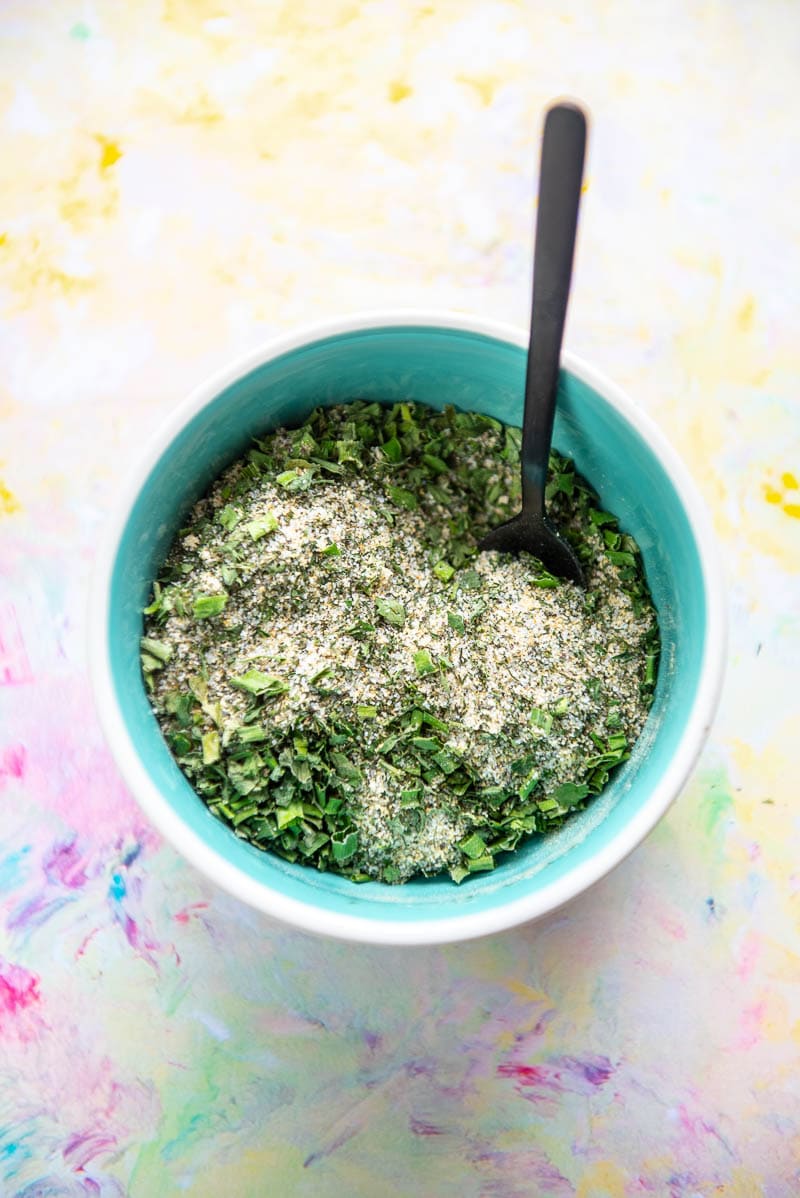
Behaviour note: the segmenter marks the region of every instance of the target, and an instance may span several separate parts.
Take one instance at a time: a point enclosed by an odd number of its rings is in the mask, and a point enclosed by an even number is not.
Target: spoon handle
[[[540,517],[544,516],[544,494],[556,402],[561,349],[571,275],[586,143],[586,118],[581,109],[572,104],[561,103],[549,108],[545,120],[541,156],[537,221],[536,226],[531,333],[527,366],[522,444],[522,465],[523,511]]]

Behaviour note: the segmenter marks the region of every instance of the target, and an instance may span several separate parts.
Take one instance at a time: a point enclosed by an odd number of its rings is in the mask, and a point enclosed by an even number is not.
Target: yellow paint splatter
[[[582,1175],[576,1191],[576,1198],[625,1198],[626,1177],[619,1167],[610,1160],[602,1160],[595,1163]]]
[[[388,95],[391,103],[398,103],[412,94],[412,88],[407,84],[401,81],[394,81],[389,84]]]
[[[547,993],[537,988],[532,987],[526,983],[516,979],[512,979],[507,983],[508,989],[526,1001],[531,1003],[552,1005],[552,1001]]]
[[[736,313],[736,321],[738,329],[743,333],[749,332],[753,327],[755,312],[755,299],[751,294],[745,300]]]
[[[792,494],[800,488],[796,477],[792,472],[786,471],[780,475],[781,489],[770,482],[763,483],[762,490],[765,501],[769,504],[780,508],[784,514],[794,519],[800,519],[800,503],[796,502],[796,497]],[[789,496],[785,493],[789,491]]]
[[[484,106],[489,106],[492,102],[497,84],[497,80],[489,77],[480,77],[459,75],[457,81],[466,85],[475,90],[481,101]]]
[[[223,120],[223,114],[215,107],[206,93],[202,93],[195,101],[188,106],[178,118],[181,123],[207,125],[215,124]]]
[[[18,500],[8,488],[0,480],[0,514],[9,515],[21,510],[21,506]]]
[[[123,152],[117,142],[102,135],[95,135],[95,140],[98,144],[100,148],[100,155],[99,168],[101,172],[107,171],[123,156]]]

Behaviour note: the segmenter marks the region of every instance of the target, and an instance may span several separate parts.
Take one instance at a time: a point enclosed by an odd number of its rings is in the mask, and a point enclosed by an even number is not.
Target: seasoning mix
[[[550,515],[583,562],[587,590],[555,578],[534,557],[477,552],[481,535],[519,510],[520,432],[481,414],[359,401],[313,412],[299,428],[274,431],[229,468],[195,506],[172,546],[146,609],[141,662],[156,716],[178,764],[210,810],[252,844],[294,862],[389,884],[448,871],[455,883],[494,866],[526,836],[546,834],[600,792],[643,728],[656,681],[658,630],[637,547],[566,458],[552,454],[547,492]]]

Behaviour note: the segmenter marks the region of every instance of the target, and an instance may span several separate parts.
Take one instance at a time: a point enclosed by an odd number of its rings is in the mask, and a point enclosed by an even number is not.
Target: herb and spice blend
[[[535,558],[476,551],[482,534],[518,510],[520,431],[480,414],[401,403],[389,407],[361,401],[313,412],[301,427],[273,432],[217,479],[176,538],[145,612],[142,666],[158,722],[181,769],[212,812],[255,846],[309,866],[391,883],[447,871],[455,882],[493,867],[526,836],[548,833],[599,793],[642,729],[655,686],[659,632],[637,548],[567,459],[552,454],[547,492],[551,517],[576,550],[586,574],[586,591],[550,575]]]

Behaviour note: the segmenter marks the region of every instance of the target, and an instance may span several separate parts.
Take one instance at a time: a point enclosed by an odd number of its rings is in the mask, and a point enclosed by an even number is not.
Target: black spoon
[[[561,348],[570,284],[586,142],[586,118],[579,107],[562,102],[551,107],[546,114],[541,155],[538,210],[535,240],[533,298],[526,380],[521,453],[522,475],[522,510],[518,515],[489,532],[481,541],[478,549],[517,553],[523,550],[539,558],[546,569],[555,575],[584,586],[583,571],[572,549],[550,524],[545,513],[545,488],[557,394]]]

